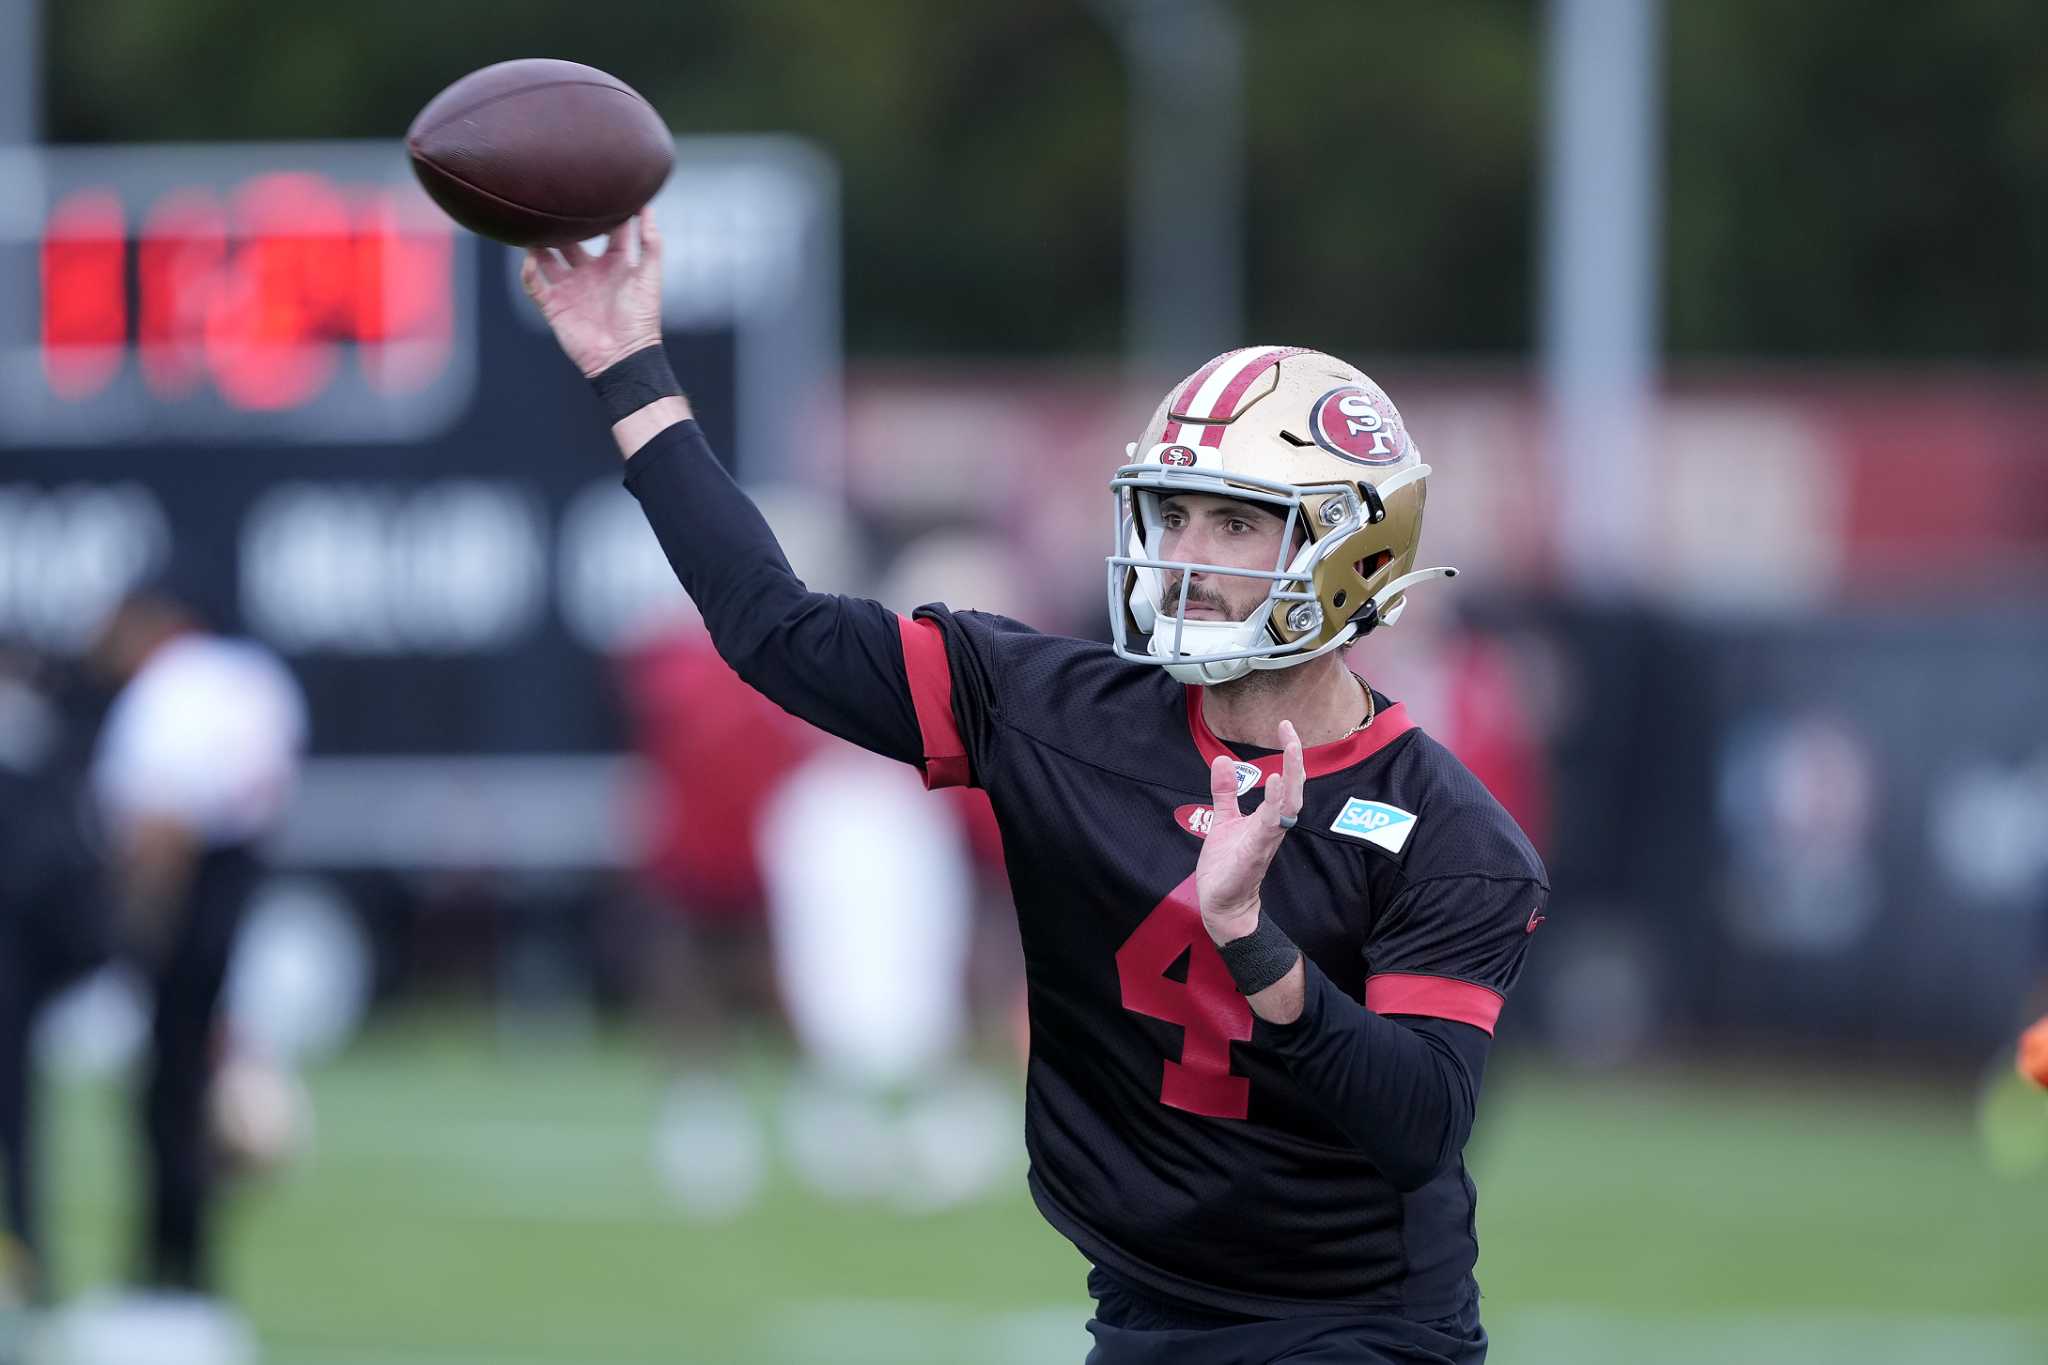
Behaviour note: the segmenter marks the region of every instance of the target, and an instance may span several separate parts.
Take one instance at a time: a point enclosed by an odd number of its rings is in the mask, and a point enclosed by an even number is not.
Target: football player
[[[1346,646],[1401,615],[1415,586],[1451,570],[1415,568],[1428,470],[1389,398],[1358,370],[1316,351],[1260,346],[1220,355],[1169,391],[1109,484],[1117,515],[1107,574],[1112,644],[1051,637],[1003,617],[926,605],[904,619],[873,602],[812,592],[791,573],[768,528],[710,453],[660,347],[660,239],[645,213],[598,254],[530,252],[524,280],[564,349],[609,408],[626,478],[723,655],[752,686],[811,723],[919,769],[929,787],[971,783],[987,790],[1002,830],[1027,967],[1031,1040],[1027,1079],[1028,1184],[1041,1212],[1091,1261],[1093,1362],[1482,1361],[1486,1349],[1475,1280],[1475,1191],[1462,1160],[1494,1027],[1548,899],[1545,870],[1520,830],[1461,763],[1347,667]]]
[[[306,735],[306,700],[284,663],[258,643],[215,635],[197,609],[163,582],[132,589],[100,627],[90,655],[94,668],[118,689],[97,741],[91,779],[108,838],[121,941],[149,978],[152,1000],[150,1053],[140,1106],[146,1143],[146,1204],[139,1271],[143,1289],[178,1295],[214,1293],[213,1252],[218,1174],[209,1149],[208,1098],[215,1071],[214,1034],[239,927],[266,868],[265,847],[288,811]],[[222,1117],[246,1106],[251,1085],[232,1089]]]

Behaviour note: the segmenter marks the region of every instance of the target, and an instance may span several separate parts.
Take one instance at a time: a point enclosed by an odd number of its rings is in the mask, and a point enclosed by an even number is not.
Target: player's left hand
[[[1250,932],[1257,924],[1260,889],[1265,873],[1285,834],[1302,805],[1306,777],[1301,740],[1291,722],[1282,721],[1283,756],[1282,771],[1267,781],[1264,801],[1248,815],[1238,806],[1236,762],[1220,756],[1211,765],[1213,819],[1196,868],[1196,887],[1201,914],[1214,942],[1227,942]]]

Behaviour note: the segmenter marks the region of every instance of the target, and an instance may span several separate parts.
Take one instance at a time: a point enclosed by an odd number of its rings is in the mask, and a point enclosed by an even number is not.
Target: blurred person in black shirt
[[[101,677],[118,688],[92,758],[91,785],[107,834],[119,942],[140,964],[153,990],[150,1047],[142,1099],[147,1201],[138,1274],[146,1289],[205,1293],[211,1290],[208,1221],[211,1181],[205,1104],[213,1071],[216,1016],[237,930],[263,869],[262,842],[278,825],[294,788],[305,727],[303,697],[285,666],[259,645],[214,635],[187,601],[160,586],[124,598],[100,631],[89,660]]]
[[[812,724],[920,769],[928,786],[981,786],[1000,822],[1027,963],[1030,1022],[1026,1137],[1037,1206],[1091,1260],[1093,1362],[1390,1361],[1477,1364],[1487,1352],[1476,1287],[1475,1193],[1462,1159],[1494,1026],[1549,896],[1543,867],[1520,830],[1461,763],[1348,668],[1343,650],[1404,610],[1408,591],[1447,570],[1415,570],[1427,467],[1379,386],[1341,361],[1299,348],[1253,347],[1221,355],[1169,392],[1111,484],[1118,520],[1109,566],[1111,645],[1046,636],[1007,618],[926,605],[904,618],[871,601],[809,591],[707,447],[661,351],[659,239],[645,214],[593,258],[577,247],[528,254],[526,287],[610,412],[627,479],[721,653],[748,683]]]
[[[31,1042],[36,1018],[45,1002],[106,958],[110,943],[99,828],[49,667],[29,649],[0,645],[0,1204],[5,1210],[7,1247],[0,1254],[0,1296],[39,1301],[48,1289],[32,1098]]]

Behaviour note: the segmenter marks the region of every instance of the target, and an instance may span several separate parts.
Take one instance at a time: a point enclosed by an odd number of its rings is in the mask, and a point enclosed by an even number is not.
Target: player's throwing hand
[[[661,342],[661,242],[651,209],[645,209],[610,233],[604,254],[594,257],[576,243],[560,248],[560,256],[545,248],[529,248],[521,272],[522,283],[539,308],[566,354],[587,378],[596,375],[631,353]]]
[[[1257,920],[1260,887],[1270,862],[1301,808],[1306,777],[1301,740],[1291,722],[1282,721],[1283,771],[1268,780],[1265,800],[1248,816],[1239,807],[1237,764],[1221,755],[1211,763],[1213,819],[1196,867],[1196,888],[1202,916],[1213,937],[1222,942],[1248,933]]]

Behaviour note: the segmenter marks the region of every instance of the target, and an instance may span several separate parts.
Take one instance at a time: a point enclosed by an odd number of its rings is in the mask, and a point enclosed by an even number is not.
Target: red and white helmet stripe
[[[1306,348],[1262,346],[1244,348],[1218,356],[1189,378],[1171,408],[1162,441],[1180,441],[1182,423],[1208,424],[1200,437],[1201,446],[1221,446],[1225,424],[1236,415],[1240,403],[1256,381],[1286,356],[1304,353]]]

